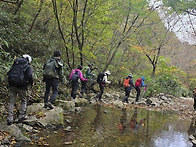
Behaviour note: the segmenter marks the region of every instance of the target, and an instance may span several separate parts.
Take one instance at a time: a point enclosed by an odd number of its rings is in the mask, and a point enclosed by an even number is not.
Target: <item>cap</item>
[[[104,73],[108,75],[110,75],[111,74],[109,70],[106,70]]]
[[[29,63],[31,63],[32,59],[30,55],[26,54],[25,54],[21,57],[28,59]]]

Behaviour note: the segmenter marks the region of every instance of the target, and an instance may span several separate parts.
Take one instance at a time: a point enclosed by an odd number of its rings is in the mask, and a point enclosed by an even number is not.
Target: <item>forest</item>
[[[72,69],[76,68],[79,65],[85,66],[90,63],[99,69],[94,73],[97,74],[106,70],[111,70],[111,76],[108,78],[113,82],[109,85],[112,87],[123,87],[122,83],[124,79],[129,73],[133,73],[133,81],[142,76],[145,76],[148,87],[146,95],[150,97],[159,93],[167,93],[176,96],[192,96],[192,91],[196,84],[196,74],[195,70],[196,62],[195,58],[182,57],[177,53],[184,50],[181,55],[187,52],[186,48],[192,49],[190,53],[195,55],[196,50],[194,45],[190,45],[180,42],[171,30],[173,26],[169,24],[166,28],[158,14],[156,8],[150,7],[148,1],[144,0],[0,0],[0,79],[0,97],[4,99],[8,96],[7,85],[7,73],[16,57],[19,57],[24,54],[29,54],[32,58],[32,64],[34,71],[34,76],[33,99],[40,99],[43,94],[44,89],[43,76],[43,65],[48,59],[52,57],[54,51],[59,50],[62,52],[62,59],[64,66],[63,70],[65,78],[65,85],[63,85],[63,92],[71,95],[67,91],[70,87],[68,78]],[[191,5],[178,4],[170,11],[177,11],[177,13],[187,13]],[[185,63],[179,66],[175,63]],[[165,3],[168,7],[173,4]],[[179,9],[180,6],[184,5],[183,9]],[[188,62],[183,61],[187,58]]]

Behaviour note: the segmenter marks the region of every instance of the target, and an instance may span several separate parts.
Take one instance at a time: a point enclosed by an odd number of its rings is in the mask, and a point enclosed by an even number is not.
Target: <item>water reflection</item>
[[[127,127],[127,119],[126,108],[122,108],[121,111],[122,111],[122,115],[121,115],[119,124],[118,125],[119,131],[122,133],[124,133]]]
[[[99,131],[99,133],[102,129],[103,131],[103,126],[102,122],[103,124],[102,118],[101,105],[100,104],[96,104],[94,107],[94,109],[96,113],[95,117],[92,123],[91,122],[92,126],[92,129],[93,127],[94,131]]]
[[[148,136],[149,128],[149,113],[148,109],[146,112],[146,116],[143,118],[138,118],[138,108],[136,107],[135,106],[134,111],[130,119],[129,123],[127,123],[127,115],[126,108],[122,108],[121,110],[122,114],[120,118],[120,121],[118,125],[118,128],[121,133],[125,133],[127,131],[135,133],[136,132],[141,128],[139,127],[142,127],[144,132],[143,132],[146,137]]]

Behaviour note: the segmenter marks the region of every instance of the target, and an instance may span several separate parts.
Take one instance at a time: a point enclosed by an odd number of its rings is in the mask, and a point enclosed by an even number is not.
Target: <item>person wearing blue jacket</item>
[[[131,73],[127,76],[128,77],[125,79],[129,79],[129,83],[128,86],[125,86],[125,96],[122,100],[122,102],[124,102],[129,103],[128,98],[130,94],[130,92],[133,86],[135,89],[135,85],[133,84],[132,77],[133,77]]]

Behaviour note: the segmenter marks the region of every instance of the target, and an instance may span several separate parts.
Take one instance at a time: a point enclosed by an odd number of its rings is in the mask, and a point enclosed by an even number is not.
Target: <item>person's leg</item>
[[[123,98],[123,102],[125,102],[125,100],[128,104],[128,98],[130,94],[131,87],[125,87],[125,97]]]
[[[50,102],[53,104],[55,103],[55,98],[57,97],[58,93],[58,79],[52,79],[52,94],[49,101]]]
[[[79,83],[77,82],[72,82],[72,90],[71,95],[74,100],[76,97],[77,92],[79,85]]]
[[[196,110],[196,97],[194,97],[194,104],[193,107],[194,105],[194,110]]]
[[[81,92],[81,96],[82,98],[86,90],[87,86],[87,81],[82,81]]]
[[[101,101],[102,96],[104,92],[104,85],[100,84],[100,92],[98,96],[99,101]]]
[[[48,99],[51,87],[52,87],[52,83],[51,79],[46,79],[45,84],[46,82],[46,88],[44,98],[44,103],[48,103]]]
[[[17,96],[16,89],[15,88],[17,87],[10,87],[9,90],[10,97],[9,97],[8,112],[7,121],[8,125],[11,125],[13,123],[13,119],[14,113],[13,114],[14,108],[15,100]]]
[[[27,97],[27,91],[26,90],[18,89],[18,95],[21,101],[19,112],[18,120],[20,121],[21,119],[21,121],[25,119],[26,115],[27,105],[28,98]]]
[[[136,87],[137,94],[136,97],[136,102],[138,102],[141,90],[139,89],[141,88]]]

